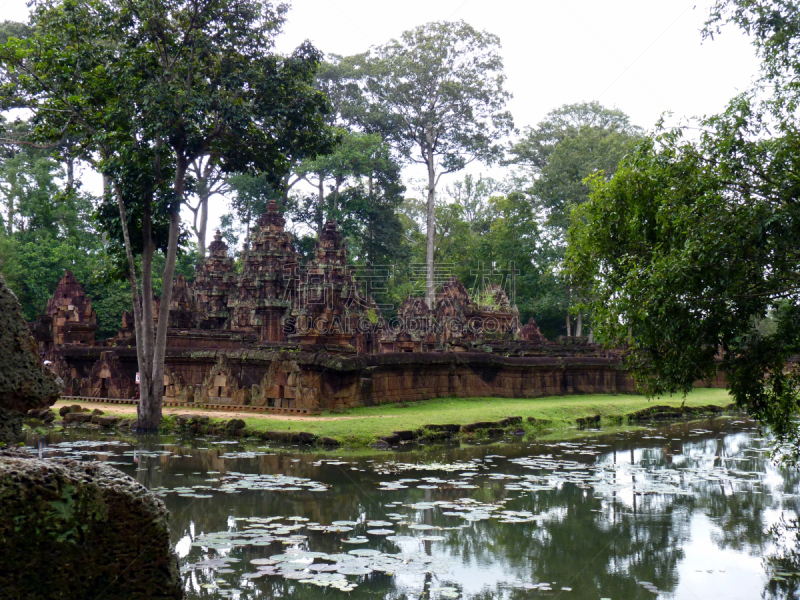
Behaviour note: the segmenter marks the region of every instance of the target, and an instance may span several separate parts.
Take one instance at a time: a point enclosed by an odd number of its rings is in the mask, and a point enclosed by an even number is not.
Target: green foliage
[[[426,165],[435,158],[446,172],[456,171],[475,158],[490,162],[500,154],[501,148],[497,141],[513,129],[511,114],[503,110],[510,95],[503,87],[505,81],[498,37],[475,30],[463,21],[455,22],[432,22],[404,32],[399,40],[393,40],[364,55],[349,59],[360,67],[361,89],[374,111],[384,115],[390,138],[400,153],[406,158]]]
[[[589,196],[588,176],[612,177],[619,162],[632,148],[641,135],[641,130],[630,124],[629,117],[621,110],[605,108],[597,102],[564,105],[552,111],[535,127],[527,128],[520,140],[512,146],[510,163],[522,167],[529,194],[543,228],[540,237],[542,243],[537,253],[536,260],[542,272],[535,295],[529,296],[527,310],[535,316],[543,333],[549,337],[566,334],[565,316],[573,311],[583,293],[574,283],[564,276],[563,263],[566,244],[566,233],[571,221],[572,209],[586,202]]]
[[[736,25],[749,36],[762,61],[762,73],[765,79],[780,85],[772,91],[780,91],[780,87],[790,92],[796,101],[800,70],[800,63],[797,59],[797,43],[800,38],[800,14],[795,0],[716,0],[710,11],[703,33],[705,37],[713,39],[716,34],[720,34],[723,27],[728,24]]]
[[[513,163],[526,167],[532,183],[531,192],[539,205],[544,209],[548,225],[556,230],[556,234],[563,243],[572,208],[588,200],[589,187],[585,182],[586,178],[601,171],[607,177],[612,176],[621,158],[632,148],[633,144],[641,135],[641,130],[631,125],[628,116],[620,110],[606,108],[596,102],[565,105],[551,112],[534,128],[528,128],[523,137],[512,148]]]
[[[570,272],[590,286],[595,297],[591,304],[598,333],[608,341],[625,339],[631,331],[632,361],[648,394],[691,390],[694,381],[711,376],[719,367],[725,371],[736,402],[772,426],[778,435],[798,437],[793,419],[799,406],[798,371],[792,367],[792,356],[800,352],[800,279],[797,274],[800,255],[800,211],[797,176],[800,141],[794,124],[783,122],[772,137],[768,136],[766,117],[746,95],[735,99],[724,114],[704,120],[699,142],[685,141],[680,130],[668,131],[641,144],[635,154],[624,161],[613,180],[593,179],[591,201],[581,208],[570,235]],[[768,317],[774,321],[773,332],[755,325]]]
[[[0,44],[5,44],[11,38],[23,39],[29,37],[33,32],[31,27],[25,23],[13,21],[5,20],[0,24]]]
[[[238,243],[247,239],[248,228],[253,226],[259,215],[265,212],[270,200],[274,199],[282,210],[286,210],[288,201],[270,182],[270,176],[265,174],[233,173],[227,176],[226,181],[228,188],[232,194],[229,200],[230,212],[223,215],[220,221],[221,231],[224,238],[230,247],[235,247]]]
[[[800,70],[800,17],[794,3],[777,0],[720,0],[714,5],[704,34],[711,37],[723,24],[734,23],[750,34],[762,60],[762,80],[756,90],[734,98],[724,113],[701,120],[699,140],[685,141],[682,130],[665,131],[645,142],[622,165],[613,180],[593,179],[591,200],[580,209],[570,233],[570,271],[592,288],[596,296],[592,304],[598,329],[607,340],[630,338],[632,360],[648,393],[689,390],[696,379],[706,378],[722,368],[737,403],[770,426],[782,442],[790,442],[793,461],[800,457],[800,433],[796,420],[800,402],[800,375],[795,357],[800,353],[800,213],[798,172],[800,151],[797,74]]]
[[[3,144],[0,148],[0,226],[6,235],[24,234],[27,239],[34,239],[45,232],[52,236],[77,235],[87,230],[87,222],[92,208],[90,198],[74,189],[62,189],[57,181],[65,177],[64,169],[53,152],[29,146],[18,147]],[[0,129],[6,130],[6,135],[24,135],[30,132],[30,126],[23,122],[8,123],[0,116]]]
[[[99,237],[92,227],[93,199],[79,189],[71,188],[59,182],[65,180],[65,170],[59,160],[59,156],[51,151],[28,146],[3,145],[0,149],[0,271],[20,301],[25,319],[32,322],[43,311],[57,284],[66,269],[72,270],[81,281],[87,282],[94,274],[100,252]],[[10,134],[30,132],[30,126],[23,122],[9,124],[4,121],[0,122]]]
[[[121,324],[121,318],[123,311],[131,312],[132,300],[130,287],[127,282],[116,280],[104,282],[93,279],[84,280],[84,292],[93,299],[92,305],[97,313],[97,320],[98,328],[95,334],[95,339],[100,342],[107,338],[112,337],[119,331]]]
[[[343,132],[340,141],[331,153],[301,162],[295,170],[295,176],[313,185],[318,191],[312,194],[290,196],[288,215],[318,232],[325,222],[332,219],[336,220],[347,239],[352,261],[358,263],[387,264],[404,260],[407,254],[402,241],[402,227],[396,213],[405,189],[401,181],[400,166],[394,158],[388,145],[379,134]]]
[[[69,241],[57,239],[46,233],[32,240],[0,235],[0,269],[9,287],[17,296],[23,308],[23,315],[27,321],[34,321],[37,314],[42,313],[58,282],[67,268],[72,269],[78,277],[89,275],[87,256],[84,250]]]

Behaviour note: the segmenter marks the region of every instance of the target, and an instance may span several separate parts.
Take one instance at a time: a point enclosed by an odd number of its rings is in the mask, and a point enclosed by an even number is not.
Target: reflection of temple
[[[347,246],[335,222],[328,222],[321,231],[311,260],[302,268],[292,238],[274,201],[253,229],[250,245],[243,252],[241,274],[237,271],[219,232],[196,269],[193,283],[179,276],[176,280],[170,309],[165,384],[166,400],[220,404],[240,404],[287,409],[324,405],[329,399],[357,397],[366,383],[362,371],[332,379],[331,365],[341,368],[346,357],[439,352],[501,352],[507,356],[536,356],[552,354],[555,347],[543,338],[533,320],[520,328],[518,312],[499,285],[490,286],[474,300],[458,279],[451,278],[439,289],[433,309],[421,298],[409,298],[400,306],[397,319],[385,320],[373,298],[363,293],[347,261]],[[132,314],[125,312],[118,335],[102,343],[95,343],[96,315],[76,278],[67,270],[46,310],[31,327],[44,357],[51,360],[67,385],[67,394],[100,397],[131,397],[135,392],[136,353]],[[154,313],[158,314],[159,299],[154,299]],[[356,361],[356,370],[365,368]]]

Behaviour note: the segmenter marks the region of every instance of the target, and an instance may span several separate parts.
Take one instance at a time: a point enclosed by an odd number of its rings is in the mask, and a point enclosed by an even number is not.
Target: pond
[[[189,442],[166,438],[132,442],[90,432],[54,434],[30,440],[30,451],[43,457],[66,456],[109,462],[160,495],[172,513],[171,526],[188,598],[275,598],[500,599],[519,600],[550,598],[582,600],[796,598],[800,581],[796,527],[800,477],[795,470],[777,468],[768,457],[770,444],[750,421],[719,419],[567,442],[497,444],[428,448],[409,452],[324,452],[202,439]]]

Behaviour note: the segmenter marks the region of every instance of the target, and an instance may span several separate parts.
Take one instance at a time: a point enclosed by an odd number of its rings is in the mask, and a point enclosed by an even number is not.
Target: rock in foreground
[[[9,598],[59,599],[183,599],[183,594],[177,558],[170,548],[167,510],[164,504],[133,479],[107,465],[62,459],[40,460],[25,457],[17,451],[7,451],[0,460],[0,581]]]
[[[24,415],[31,409],[40,409],[48,407],[56,401],[61,389],[54,374],[43,367],[39,356],[37,344],[32,337],[23,318],[20,305],[16,297],[6,285],[4,279],[0,275],[0,358],[0,428],[0,442],[8,444],[13,442],[19,435]]]

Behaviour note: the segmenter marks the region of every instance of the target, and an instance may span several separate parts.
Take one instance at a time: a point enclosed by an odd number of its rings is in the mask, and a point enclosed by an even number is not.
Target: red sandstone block
[[[269,388],[266,388],[263,393],[264,397],[269,398],[282,398],[281,390],[281,386],[278,385],[274,385]]]

